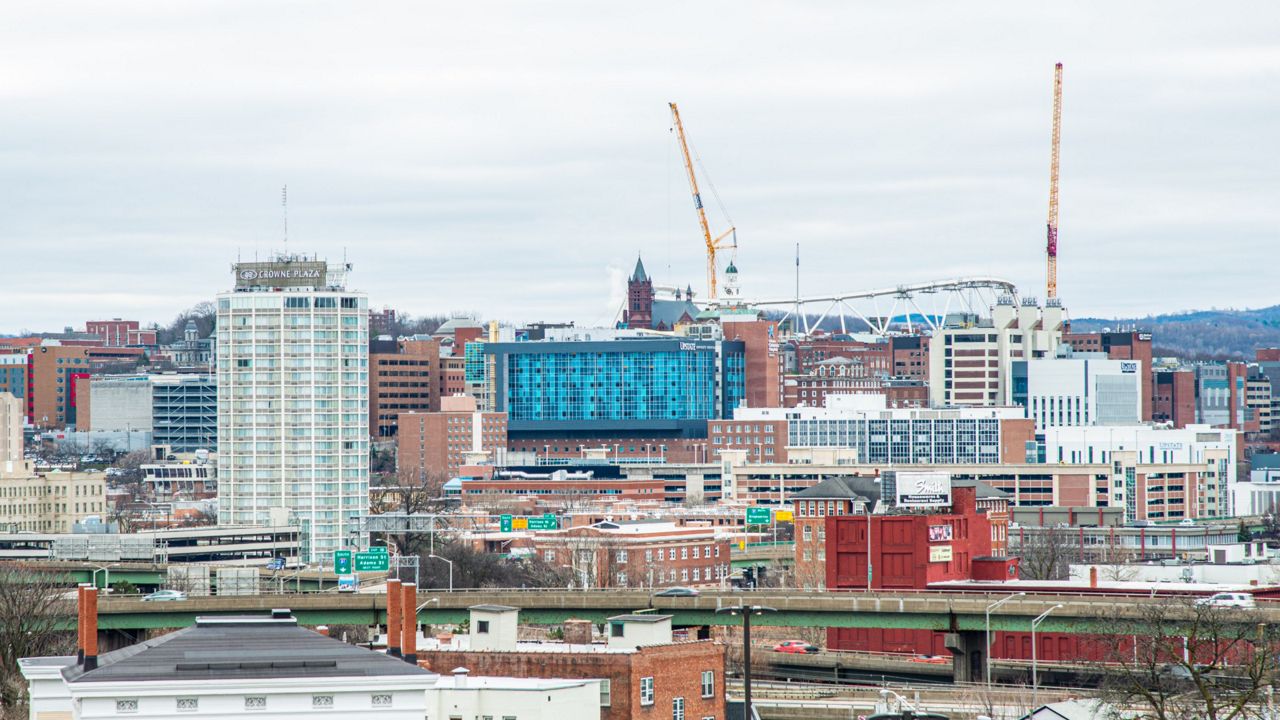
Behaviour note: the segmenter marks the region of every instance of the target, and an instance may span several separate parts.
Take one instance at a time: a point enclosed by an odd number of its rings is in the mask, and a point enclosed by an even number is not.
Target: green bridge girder
[[[481,603],[519,607],[523,624],[558,624],[573,617],[601,623],[611,616],[645,610],[673,616],[674,626],[736,625],[739,619],[714,613],[716,608],[747,603],[773,606],[778,612],[756,617],[755,624],[776,626],[917,629],[969,632],[985,631],[984,609],[999,596],[933,593],[861,593],[778,591],[704,593],[697,597],[654,597],[647,591],[471,591],[450,593],[423,589],[418,596],[420,622],[431,624],[459,623],[467,619],[467,607]],[[103,598],[100,602],[100,628],[122,630],[172,628],[192,625],[197,616],[262,615],[274,608],[289,608],[303,625],[368,625],[385,623],[385,596],[378,594],[303,594],[192,598],[179,602],[145,603],[129,598]],[[1056,603],[1064,605],[1038,625],[1038,632],[1115,634],[1118,622],[1141,621],[1144,606],[1167,598],[1030,595],[1006,603],[991,614],[991,630],[1029,631],[1032,619]],[[1256,614],[1242,615],[1242,621],[1280,623],[1280,608],[1263,607]],[[1133,632],[1132,623],[1124,631]]]

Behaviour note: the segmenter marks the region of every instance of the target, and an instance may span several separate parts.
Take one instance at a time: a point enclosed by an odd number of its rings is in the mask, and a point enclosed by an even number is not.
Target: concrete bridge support
[[[978,682],[984,679],[988,648],[985,644],[985,632],[977,631],[958,631],[945,634],[945,647],[953,653],[953,678],[955,682]]]

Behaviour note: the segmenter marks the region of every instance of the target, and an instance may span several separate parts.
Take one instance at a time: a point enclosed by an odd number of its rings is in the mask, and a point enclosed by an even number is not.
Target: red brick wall
[[[419,665],[446,675],[455,667],[466,667],[472,675],[554,678],[608,678],[611,682],[611,705],[601,709],[601,720],[666,720],[671,717],[673,697],[685,698],[685,718],[689,720],[712,716],[720,720],[724,718],[724,695],[725,655],[723,646],[712,640],[640,648],[632,654],[418,651]],[[654,677],[654,704],[640,706],[640,681],[642,677]],[[711,698],[701,698],[701,673],[706,670],[715,672],[715,691]]]
[[[745,347],[745,403],[747,407],[757,408],[766,407],[780,407],[782,403],[782,372],[776,323],[771,321],[733,322],[723,323],[725,340],[743,340]]]

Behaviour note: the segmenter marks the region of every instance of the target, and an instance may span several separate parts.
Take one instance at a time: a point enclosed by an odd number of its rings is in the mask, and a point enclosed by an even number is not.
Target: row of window
[[[115,700],[116,714],[130,714],[137,713],[139,708],[139,701],[136,697]],[[180,712],[199,712],[199,697],[180,697],[175,699],[175,711]],[[312,708],[321,710],[334,708],[334,695],[317,694],[312,696]],[[244,710],[265,710],[267,706],[267,698],[263,696],[244,696]],[[393,696],[387,693],[370,694],[370,706],[378,708],[392,707],[393,702]]]

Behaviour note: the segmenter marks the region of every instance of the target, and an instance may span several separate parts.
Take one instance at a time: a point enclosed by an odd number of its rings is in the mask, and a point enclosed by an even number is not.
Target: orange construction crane
[[[693,162],[676,103],[669,103],[681,147],[695,205],[706,246],[708,269],[708,284],[709,300],[714,301],[717,297],[717,282],[718,268],[716,258],[717,251],[724,249],[736,249],[736,228],[732,227],[717,237],[712,237],[696,178]],[[724,241],[732,235],[732,241],[727,243]]]
[[[1050,186],[1047,225],[1047,299],[1057,298],[1058,211],[1059,158],[1063,63],[1057,63],[1055,67],[1053,98]]]

